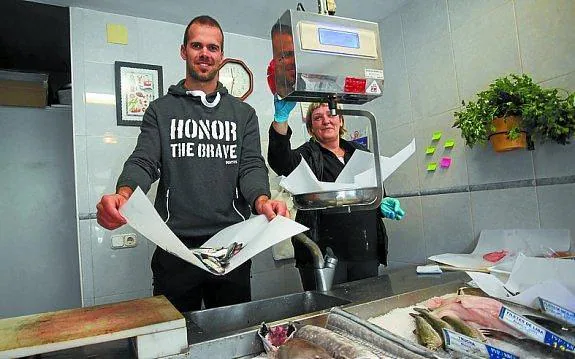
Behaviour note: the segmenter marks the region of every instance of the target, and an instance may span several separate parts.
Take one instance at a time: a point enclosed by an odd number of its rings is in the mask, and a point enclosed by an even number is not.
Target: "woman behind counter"
[[[323,254],[329,246],[339,260],[336,270],[333,284],[342,283],[377,276],[379,263],[387,265],[387,253],[388,241],[385,227],[381,218],[401,220],[405,214],[396,198],[385,197],[377,210],[350,212],[352,213],[329,213],[323,210],[311,211],[297,211],[296,221],[311,228],[306,234],[317,243]],[[269,131],[268,161],[271,168],[279,175],[289,175],[298,165],[303,157],[319,181],[334,182],[349,160],[356,149],[366,151],[364,146],[342,139],[345,132],[343,117],[339,115],[331,116],[326,103],[314,103],[310,105],[306,117],[306,128],[312,139],[292,151],[290,141],[292,131],[287,122],[289,114],[296,104],[275,98],[274,103],[275,108],[274,119]],[[313,263],[308,249],[296,241],[292,241],[295,253],[296,266],[299,270],[304,290],[315,290],[313,271],[301,270]]]

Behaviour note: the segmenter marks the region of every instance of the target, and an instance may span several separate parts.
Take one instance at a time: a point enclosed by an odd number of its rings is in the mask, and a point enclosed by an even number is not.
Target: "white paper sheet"
[[[375,187],[375,167],[373,155],[372,153],[361,151],[361,157],[356,158],[356,162],[361,162],[361,165],[355,165],[350,169],[355,170],[354,177],[355,182],[362,185],[362,187]],[[380,164],[382,181],[388,178],[392,173],[396,171],[399,166],[405,162],[416,150],[415,139],[413,139],[408,145],[391,157],[380,156]],[[351,165],[353,158],[358,151],[354,151],[354,155],[344,169]]]
[[[294,195],[319,192],[324,191],[333,191],[372,187],[376,187],[375,167],[375,163],[373,154],[365,151],[354,151],[354,153],[334,183],[318,181],[306,161],[303,159],[290,175],[284,178],[280,181],[280,185],[289,192]],[[386,179],[403,163],[416,151],[415,140],[414,138],[407,146],[391,157],[380,156],[380,163],[382,178],[382,182]]]
[[[263,215],[259,215],[223,229],[207,241],[202,247],[208,248],[212,247],[227,246],[234,242],[243,243],[244,247],[240,252],[231,258],[223,274],[228,273],[254,256],[277,243],[299,233],[305,232],[308,228],[288,218],[281,216],[275,217],[271,222]],[[146,238],[165,250],[213,274],[176,236],[163,221],[141,189],[137,188],[128,201],[120,210],[131,226]]]
[[[482,255],[504,249],[509,251],[511,255],[516,255],[522,253],[528,256],[542,256],[551,251],[565,251],[569,250],[571,239],[569,229],[513,229],[511,230],[485,230],[481,231],[477,245],[471,254],[461,254],[447,253],[428,257],[433,261],[453,266],[471,268],[487,268],[494,265],[494,263],[484,260]],[[514,257],[509,258],[504,258],[503,261],[513,259]]]
[[[569,290],[575,293],[575,261],[567,259],[539,258],[530,257],[520,254],[517,259],[514,266],[509,279],[505,285],[508,290],[514,293],[523,292],[534,285],[546,282],[551,279],[557,279]]]
[[[478,287],[490,296],[526,306],[538,309],[538,297],[544,298],[570,310],[575,310],[575,280],[573,276],[575,269],[575,261],[571,260],[527,257],[519,255],[508,281],[504,282],[492,275],[483,273],[467,272]],[[520,292],[516,296],[511,293]]]

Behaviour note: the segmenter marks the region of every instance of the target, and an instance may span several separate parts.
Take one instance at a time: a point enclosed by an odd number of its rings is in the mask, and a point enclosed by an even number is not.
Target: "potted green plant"
[[[575,93],[567,93],[561,96],[558,89],[551,89],[543,88],[537,84],[527,75],[520,75],[512,74],[505,77],[498,78],[490,84],[488,89],[478,93],[476,101],[463,102],[463,108],[455,113],[455,122],[453,126],[459,128],[467,145],[471,147],[479,143],[484,144],[489,138],[496,151],[500,152],[527,147],[527,143],[534,139],[544,142],[550,140],[566,145],[575,133]]]

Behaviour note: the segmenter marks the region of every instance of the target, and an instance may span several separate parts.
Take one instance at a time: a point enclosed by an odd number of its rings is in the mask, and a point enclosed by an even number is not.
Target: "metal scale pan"
[[[382,200],[382,186],[375,187],[361,188],[352,190],[330,191],[326,191],[292,195],[293,202],[296,209],[301,210],[337,209],[338,212],[349,212],[359,210],[368,210],[377,208]],[[343,109],[344,110],[337,110],[338,114],[352,116],[365,117],[370,120],[373,143],[373,154],[379,154],[377,133],[374,115],[368,111]],[[381,175],[380,158],[378,155],[374,156],[375,166],[376,183],[382,184]]]

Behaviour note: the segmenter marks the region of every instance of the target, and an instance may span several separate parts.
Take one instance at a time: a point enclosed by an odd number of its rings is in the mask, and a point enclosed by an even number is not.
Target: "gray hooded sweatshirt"
[[[152,183],[159,179],[158,189],[154,206],[173,232],[181,238],[213,235],[224,228],[248,218],[256,198],[261,195],[270,196],[267,170],[261,151],[258,121],[255,111],[251,106],[230,95],[219,81],[217,91],[222,96],[219,102],[213,109],[203,105],[200,98],[187,93],[182,81],[169,88],[168,94],[151,102],[145,114],[135,150],[127,160],[117,183],[117,187],[127,186],[133,189],[139,186],[144,192],[148,191]],[[209,103],[214,100],[216,92],[207,96]]]

